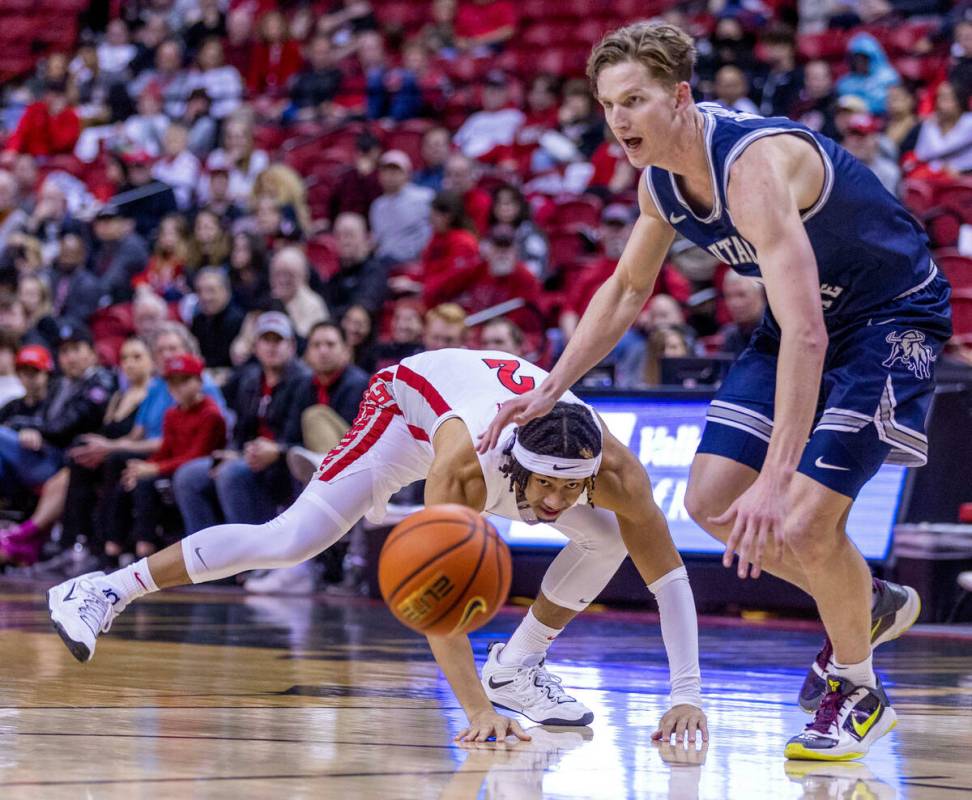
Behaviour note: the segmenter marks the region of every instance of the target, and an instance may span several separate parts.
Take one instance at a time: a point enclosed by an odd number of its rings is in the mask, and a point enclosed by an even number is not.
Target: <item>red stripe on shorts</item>
[[[396,373],[396,378],[418,392],[426,401],[436,415],[440,416],[450,411],[450,407],[427,379],[403,365],[399,364]]]
[[[344,452],[340,454],[335,462],[325,468],[319,479],[325,481],[333,479],[362,456],[367,453],[388,427],[396,414],[395,410],[387,409],[380,409],[375,417],[363,426],[363,431],[359,429],[357,440],[354,445]],[[348,444],[355,440],[351,439]]]

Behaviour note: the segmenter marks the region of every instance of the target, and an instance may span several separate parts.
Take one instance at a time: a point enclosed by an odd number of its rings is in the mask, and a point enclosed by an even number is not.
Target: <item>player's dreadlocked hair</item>
[[[602,450],[602,434],[599,426],[586,406],[577,403],[557,402],[549,413],[531,421],[517,429],[516,436],[522,447],[536,454],[573,459],[584,459],[595,458]],[[532,472],[524,467],[512,456],[513,441],[503,452],[507,457],[505,462],[500,468],[502,474],[509,477],[511,490],[516,488],[522,495]],[[593,506],[593,496],[595,485],[595,475],[585,478],[588,502]]]

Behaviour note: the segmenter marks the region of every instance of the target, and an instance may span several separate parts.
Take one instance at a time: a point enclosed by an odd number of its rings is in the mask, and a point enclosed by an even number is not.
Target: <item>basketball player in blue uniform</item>
[[[725,566],[737,555],[740,578],[767,570],[808,591],[815,600],[829,638],[804,683],[800,704],[815,713],[812,722],[786,745],[786,757],[827,760],[856,759],[895,725],[895,715],[871,665],[872,648],[909,628],[921,608],[915,590],[871,579],[866,563],[845,534],[850,507],[862,486],[886,460],[918,467],[928,458],[924,422],[934,387],[933,364],[950,333],[949,288],[930,257],[924,232],[874,175],[834,142],[790,120],[734,113],[712,104],[695,104],[689,84],[696,52],[690,37],[671,24],[639,23],[609,33],[593,50],[587,71],[611,128],[633,165],[645,169],[639,188],[640,215],[614,275],[599,289],[555,369],[541,388],[505,404],[479,444],[487,448],[506,421],[521,423],[545,412],[561,392],[601,360],[631,325],[650,293],[676,231],[740,272],[763,280],[770,309],[712,403],[692,469],[685,505],[695,521],[726,544]]]

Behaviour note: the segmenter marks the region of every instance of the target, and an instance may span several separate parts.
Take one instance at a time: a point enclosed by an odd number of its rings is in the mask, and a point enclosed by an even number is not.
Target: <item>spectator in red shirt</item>
[[[518,19],[518,15],[513,3],[506,0],[474,0],[461,3],[456,16],[455,31],[457,43],[460,49],[491,53],[497,52],[515,35]]]
[[[255,94],[269,94],[273,96],[281,96],[286,93],[290,79],[301,70],[302,60],[299,44],[291,39],[286,19],[281,12],[275,10],[267,13],[260,19],[259,26],[260,42],[254,47],[247,74],[247,84],[250,91]]]
[[[176,302],[189,292],[184,273],[188,247],[188,224],[181,214],[169,214],[162,219],[153,252],[145,269],[132,278],[132,288],[136,290],[143,287],[162,297],[169,302]]]
[[[157,526],[162,510],[162,499],[157,483],[158,479],[171,477],[177,468],[191,460],[208,456],[215,450],[224,446],[226,441],[226,425],[217,403],[202,392],[202,374],[204,365],[201,359],[188,353],[169,358],[165,363],[163,375],[176,404],[164,414],[162,444],[147,460],[129,460],[122,475],[122,487],[132,494],[134,521],[133,536],[136,556],[142,558],[156,551],[161,543],[157,533]]]
[[[42,99],[28,106],[7,143],[5,148],[8,153],[28,153],[35,156],[47,156],[71,153],[80,135],[80,120],[74,108],[69,105],[66,83],[57,81],[49,81],[44,88]]]
[[[471,314],[513,299],[522,299],[526,305],[507,314],[525,333],[527,343],[524,350],[535,352],[540,349],[545,329],[546,302],[542,286],[526,265],[517,260],[515,230],[512,226],[501,224],[493,227],[480,246],[482,258],[470,268],[452,271],[448,279],[438,282],[435,292],[426,291],[425,300],[429,306],[448,301],[456,302]]]
[[[488,222],[492,201],[490,194],[477,186],[477,171],[473,160],[459,153],[454,153],[446,160],[443,182],[443,189],[461,195],[466,213],[481,234],[488,229]]]
[[[430,222],[433,233],[422,255],[423,277],[422,289],[427,300],[434,304],[438,297],[449,294],[448,286],[459,275],[475,267],[479,259],[479,243],[471,222],[465,211],[462,200],[456,193],[446,191],[438,194],[433,201],[430,211]],[[399,290],[417,288],[398,284]]]

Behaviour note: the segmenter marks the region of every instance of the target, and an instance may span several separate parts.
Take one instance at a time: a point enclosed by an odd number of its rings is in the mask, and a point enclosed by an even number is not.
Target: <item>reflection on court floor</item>
[[[400,627],[380,604],[365,600],[257,598],[219,590],[166,593],[130,609],[100,641],[91,664],[78,665],[50,630],[41,587],[0,584],[0,797],[13,798],[319,798],[323,797],[530,800],[534,798],[957,798],[972,794],[972,633],[953,628],[949,637],[916,633],[880,648],[875,660],[900,718],[899,726],[863,762],[835,765],[784,761],[782,746],[807,720],[794,703],[803,674],[819,643],[819,630],[720,622],[702,626],[701,660],[712,741],[700,750],[651,743],[650,735],[666,704],[667,665],[656,622],[650,615],[588,613],[578,618],[553,647],[549,665],[597,716],[588,728],[531,728],[531,743],[458,747],[451,740],[465,720],[422,639]],[[483,658],[488,640],[509,635],[522,612],[510,609],[473,637],[477,657]]]

